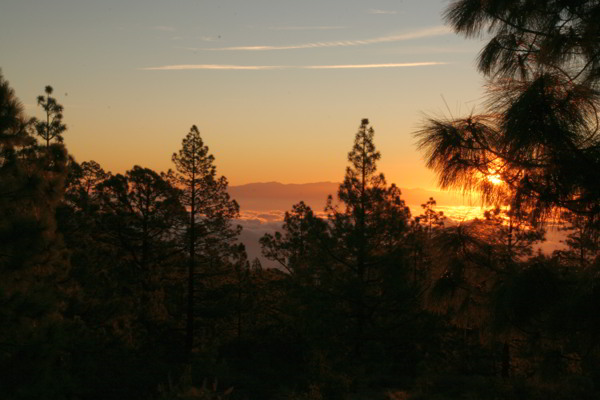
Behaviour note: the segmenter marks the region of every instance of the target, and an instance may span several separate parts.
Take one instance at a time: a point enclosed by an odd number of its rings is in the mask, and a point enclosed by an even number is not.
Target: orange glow
[[[505,167],[505,165],[499,159],[495,159],[488,163],[487,173],[485,173],[485,179],[489,182],[496,186],[504,183],[501,177],[501,173]]]
[[[491,174],[493,175],[489,175],[486,177],[488,181],[495,185],[499,185],[503,183],[503,181],[498,174]]]

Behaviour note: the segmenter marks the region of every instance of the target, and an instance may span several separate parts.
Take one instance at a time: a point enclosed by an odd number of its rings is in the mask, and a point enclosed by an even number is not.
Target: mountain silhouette
[[[228,192],[240,205],[241,210],[269,211],[276,210],[289,211],[292,206],[302,200],[316,212],[320,212],[324,209],[326,201],[328,195],[336,196],[339,185],[339,182],[322,182],[298,184],[287,184],[276,182],[265,182],[263,183],[252,183],[229,187]],[[413,212],[420,209],[420,205],[424,203],[431,197],[436,199],[438,206],[444,207],[465,206],[479,206],[475,198],[465,197],[455,192],[429,190],[420,188],[401,188],[402,198]]]

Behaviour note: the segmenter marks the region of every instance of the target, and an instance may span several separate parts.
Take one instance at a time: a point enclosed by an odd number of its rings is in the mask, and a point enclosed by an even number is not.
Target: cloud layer
[[[181,65],[171,65],[155,67],[151,67],[139,68],[142,70],[260,70],[277,69],[281,69],[286,68],[281,66],[254,66],[232,65],[203,64],[202,64],[185,64]]]
[[[256,65],[252,66],[248,65],[229,65],[207,64],[193,64],[171,65],[139,68],[140,70],[153,71],[171,71],[194,70],[272,70],[295,69],[307,69],[311,70],[320,69],[363,69],[386,68],[394,68],[417,67],[443,65],[449,64],[446,62],[415,62],[413,63],[394,63],[372,64],[357,64],[335,65],[317,65],[295,66]]]
[[[402,41],[442,35],[451,33],[450,28],[443,26],[433,27],[397,35],[393,35],[361,40],[332,41],[307,43],[295,45],[274,46],[270,45],[239,46],[215,48],[197,49],[198,50],[221,51],[261,51],[284,50],[305,49],[316,48],[339,47],[357,46]]]

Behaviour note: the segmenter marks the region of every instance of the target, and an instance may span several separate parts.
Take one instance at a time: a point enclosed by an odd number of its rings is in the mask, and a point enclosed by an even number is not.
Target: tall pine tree
[[[377,328],[389,317],[402,318],[402,309],[406,306],[405,302],[410,296],[403,290],[404,276],[407,272],[405,255],[410,213],[400,196],[402,192],[393,184],[388,186],[383,174],[377,172],[376,162],[381,158],[373,143],[374,133],[367,119],[363,119],[356,135],[352,150],[348,155],[349,166],[346,170],[345,178],[338,191],[339,204],[335,205],[330,195],[326,210],[329,214],[328,245],[329,253],[340,270],[343,282],[351,296],[346,298],[349,313],[354,324],[351,335],[355,353],[360,354],[368,338],[367,332]]]
[[[63,287],[68,271],[69,261],[61,237],[56,228],[55,211],[63,192],[66,173],[66,150],[60,145],[54,145],[48,150],[40,151],[35,145],[35,139],[28,134],[30,121],[24,116],[21,104],[7,83],[0,74],[0,374],[2,378],[2,394],[8,398],[59,398],[69,391],[70,382],[65,374],[66,342],[64,334],[63,305]]]
[[[214,163],[214,157],[209,153],[209,149],[204,143],[198,129],[194,124],[183,140],[181,149],[171,157],[176,169],[172,175],[172,180],[177,187],[181,189],[181,201],[188,211],[185,240],[188,257],[188,275],[186,331],[186,340],[185,347],[188,354],[192,351],[194,344],[195,297],[198,289],[196,283],[199,273],[197,266],[202,265],[213,265],[220,262],[219,258],[225,255],[237,237],[241,228],[232,224],[232,220],[239,216],[239,205],[229,197],[227,191],[228,181],[224,176],[218,177]]]
[[[53,89],[51,86],[45,86],[45,95],[38,95],[37,102],[42,108],[45,114],[45,120],[40,120],[34,119],[35,128],[38,135],[46,142],[46,147],[50,147],[50,141],[56,139],[59,143],[63,141],[62,133],[67,129],[65,124],[62,123],[63,113],[63,106],[57,102],[55,98],[51,96]]]

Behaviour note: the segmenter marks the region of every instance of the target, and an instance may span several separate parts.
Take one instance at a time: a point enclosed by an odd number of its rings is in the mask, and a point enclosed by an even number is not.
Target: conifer
[[[175,172],[171,173],[171,180],[181,191],[181,201],[188,213],[184,238],[186,250],[188,256],[186,338],[186,353],[190,353],[194,346],[194,335],[195,303],[194,298],[197,294],[198,288],[196,282],[200,275],[199,266],[203,264],[205,273],[209,269],[220,265],[240,231],[241,227],[232,225],[232,220],[239,216],[239,207],[236,201],[231,199],[227,191],[228,181],[224,176],[218,177],[214,163],[214,156],[209,153],[209,149],[204,143],[198,129],[194,124],[183,140],[181,149],[172,155],[172,160],[176,168]]]

